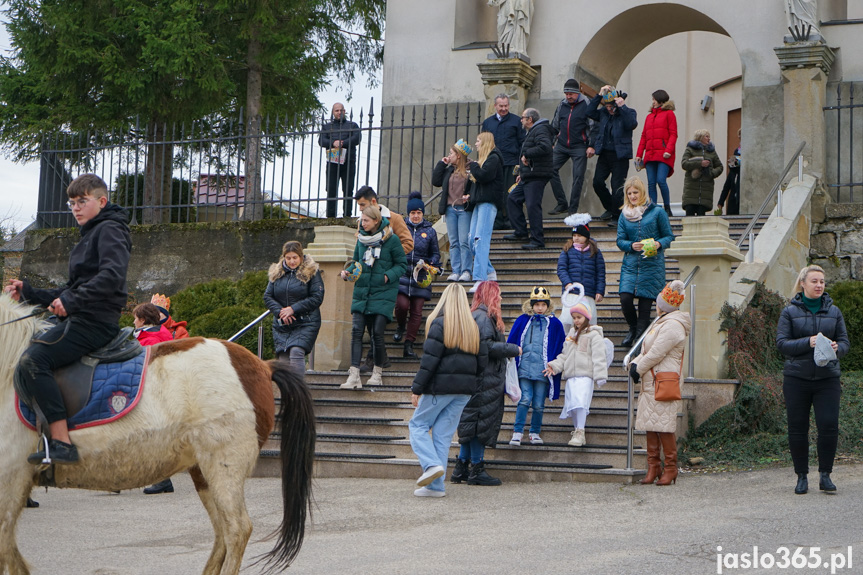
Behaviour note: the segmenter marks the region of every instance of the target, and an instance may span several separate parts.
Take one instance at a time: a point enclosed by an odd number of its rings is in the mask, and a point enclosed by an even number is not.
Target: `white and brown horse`
[[[188,468],[199,496],[210,517],[215,533],[215,544],[203,572],[207,575],[238,574],[252,527],[244,501],[244,481],[253,471],[260,448],[274,426],[273,381],[281,391],[281,440],[283,516],[274,549],[260,559],[272,570],[286,568],[298,553],[303,540],[305,522],[310,503],[315,433],[315,424],[311,398],[301,376],[274,362],[265,363],[239,345],[219,340],[188,338],[153,346],[142,395],[136,408],[123,418],[104,425],[71,431],[71,436],[80,453],[80,463],[55,467],[56,487],[101,490],[121,490],[145,486]],[[13,371],[32,337],[43,325],[34,317],[0,327],[0,528],[0,575],[24,575],[30,572],[18,549],[15,534],[17,520],[38,477],[37,468],[27,463],[27,455],[38,448],[38,436],[19,421],[14,407]],[[16,303],[4,293],[0,297],[0,324],[30,314],[33,307]]]

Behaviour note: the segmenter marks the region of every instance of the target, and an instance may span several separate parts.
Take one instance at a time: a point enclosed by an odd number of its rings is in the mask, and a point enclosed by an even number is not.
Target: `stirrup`
[[[50,456],[50,452],[49,441],[46,435],[44,433],[41,437],[44,447],[45,452],[45,456],[41,463],[45,465],[52,465],[53,463]]]

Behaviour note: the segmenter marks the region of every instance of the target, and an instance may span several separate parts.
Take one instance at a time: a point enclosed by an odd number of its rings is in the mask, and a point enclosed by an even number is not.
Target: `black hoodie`
[[[128,216],[124,209],[110,202],[97,215],[81,227],[81,239],[71,250],[69,262],[69,280],[66,286],[54,289],[37,289],[24,282],[23,296],[29,302],[47,306],[59,296],[68,315],[102,323],[118,323],[122,309],[127,304],[127,294],[126,278],[132,244],[128,224]]]

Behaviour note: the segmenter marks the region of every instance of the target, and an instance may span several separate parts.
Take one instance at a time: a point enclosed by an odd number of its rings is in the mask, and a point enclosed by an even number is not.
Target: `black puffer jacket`
[[[269,268],[269,281],[263,297],[266,305],[273,315],[272,325],[275,351],[281,353],[292,347],[301,347],[309,354],[315,343],[321,324],[320,308],[325,295],[324,286],[318,264],[308,255],[304,255],[302,263],[293,271],[278,261]],[[292,307],[296,319],[288,326],[278,323],[280,310],[288,305]]]
[[[476,161],[469,164],[471,175],[475,181],[470,192],[470,205],[475,206],[482,203],[493,203],[498,209],[502,209],[505,196],[503,166],[503,157],[495,147],[486,159],[481,167]]]
[[[65,286],[55,289],[37,289],[24,282],[23,296],[28,302],[46,306],[59,296],[66,311],[71,318],[76,316],[104,323],[117,323],[128,298],[126,278],[132,244],[128,224],[128,213],[118,205],[109,202],[98,214],[80,228],[81,239],[71,250],[69,261],[69,281]]]
[[[445,215],[448,206],[449,188],[449,182],[451,176],[455,170],[455,166],[447,164],[442,161],[438,161],[433,171],[431,180],[432,186],[442,188],[438,209],[439,215]],[[472,181],[468,178],[465,184],[465,194],[469,196],[472,184]]]
[[[486,344],[481,340],[479,354],[469,354],[457,348],[444,348],[444,320],[442,312],[432,323],[423,345],[423,354],[418,371],[412,384],[412,393],[418,395],[428,394],[433,395],[459,394],[472,395],[476,391],[479,377],[487,367],[488,353]]]
[[[503,334],[497,330],[495,323],[489,316],[485,305],[480,305],[472,314],[479,327],[481,341],[486,343],[488,350],[488,366],[481,376],[476,393],[471,398],[463,411],[458,428],[459,443],[467,443],[474,437],[488,447],[495,447],[504,412],[504,404],[506,361],[508,357],[515,357],[520,353],[517,344],[507,343]]]
[[[810,337],[819,333],[838,343],[837,357],[842,358],[851,348],[842,312],[832,303],[832,299],[826,292],[822,296],[821,310],[814,314],[803,304],[802,293],[797,293],[781,313],[777,330],[777,348],[785,356],[784,375],[801,379],[816,380],[838,377],[840,373],[839,359],[830,362],[824,367],[817,366],[814,361],[814,351],[809,342]]]
[[[553,165],[553,150],[554,132],[547,119],[540,119],[528,132],[522,147],[521,155],[527,159],[529,165],[520,164],[519,175],[523,181],[540,180],[548,180],[552,177]]]

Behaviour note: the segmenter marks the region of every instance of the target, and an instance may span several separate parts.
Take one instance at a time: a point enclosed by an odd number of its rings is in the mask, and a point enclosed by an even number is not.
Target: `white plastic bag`
[[[817,366],[822,367],[826,366],[829,362],[837,359],[836,353],[833,349],[831,340],[819,332],[816,338],[816,342],[814,350],[814,360]]]
[[[507,358],[506,377],[505,394],[516,404],[521,398],[521,392],[519,382],[517,365],[516,364],[515,358]]]

